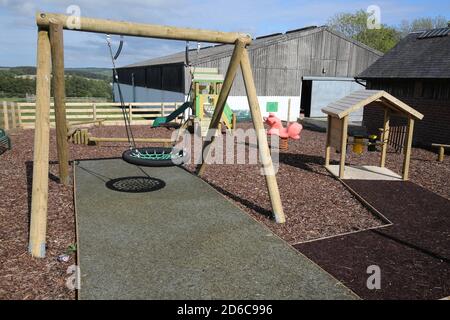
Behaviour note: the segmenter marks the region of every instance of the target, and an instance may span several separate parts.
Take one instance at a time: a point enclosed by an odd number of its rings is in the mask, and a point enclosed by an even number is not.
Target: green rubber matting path
[[[76,191],[75,196],[77,218],[78,250],[81,279],[80,299],[357,299],[356,295],[308,259],[233,204],[201,179],[178,167],[160,168],[140,168],[126,163],[118,159],[80,161],[75,166]]]

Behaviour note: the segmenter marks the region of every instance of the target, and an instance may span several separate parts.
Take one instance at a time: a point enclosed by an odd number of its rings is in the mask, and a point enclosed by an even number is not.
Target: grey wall
[[[329,104],[346,96],[357,90],[364,90],[364,86],[360,85],[351,78],[306,78],[312,81],[312,89],[311,110],[310,117],[325,117],[326,115],[320,110]],[[350,114],[350,121],[361,122],[363,117],[363,108]]]
[[[258,95],[263,96],[299,96],[301,92],[301,82],[303,76],[348,77],[353,77],[363,71],[381,56],[377,53],[362,45],[347,39],[327,29],[323,28],[300,33],[300,37],[286,34],[284,39],[259,45],[250,46],[249,52]],[[212,57],[207,61],[200,62],[198,66],[219,68],[220,72],[225,74],[230,60],[231,53],[225,56]],[[232,87],[231,95],[240,96],[246,95],[240,70]]]
[[[161,90],[142,87],[135,86],[133,93],[133,87],[129,85],[125,84],[120,84],[121,91],[125,102],[185,102],[185,96],[183,93]],[[118,95],[117,84],[114,84],[114,101],[119,102],[120,100]]]

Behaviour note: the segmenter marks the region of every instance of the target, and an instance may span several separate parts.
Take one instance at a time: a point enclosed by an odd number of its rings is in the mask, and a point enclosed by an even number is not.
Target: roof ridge
[[[302,28],[289,30],[283,33],[283,32],[266,35],[260,36],[253,39],[252,45],[254,46],[255,40],[263,40],[267,41],[271,39],[281,38],[280,36],[284,36],[288,35],[291,36],[295,34],[300,34],[306,31],[317,29],[323,29],[325,26],[307,26]],[[156,57],[120,67],[121,68],[129,68],[142,66],[146,63],[150,63],[159,59],[176,56],[185,53],[185,51],[180,51],[175,53],[167,55]],[[215,45],[210,45],[206,47],[200,49],[200,51],[218,47],[220,46],[232,46],[228,44],[217,44]],[[205,56],[199,59],[201,60],[206,59],[215,53]],[[232,48],[231,47],[222,54],[228,53],[228,51],[232,51]],[[196,51],[196,49],[191,49],[188,51]],[[249,49],[251,50],[251,45]]]
[[[350,37],[348,37],[342,33],[338,31],[332,29],[331,27],[327,26],[323,26],[325,29],[326,30],[335,35],[351,42],[354,44],[359,46],[365,49],[367,49],[383,57],[384,53],[363,43]]]
[[[418,38],[417,33],[410,34],[401,40],[398,44],[365,70],[358,75],[357,78],[364,79],[384,78],[387,79],[433,79],[450,79],[450,36],[427,38],[423,40]]]

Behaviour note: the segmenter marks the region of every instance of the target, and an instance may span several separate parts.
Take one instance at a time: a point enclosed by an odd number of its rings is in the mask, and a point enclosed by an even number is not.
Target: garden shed
[[[407,126],[406,137],[404,141],[404,157],[402,175],[401,177],[404,181],[408,179],[411,150],[414,126],[414,121],[423,119],[423,115],[403,102],[386,92],[381,90],[360,90],[330,104],[321,110],[328,115],[327,136],[325,158],[325,164],[327,169],[333,174],[342,179],[349,178],[345,173],[345,164],[348,139],[348,129],[349,115],[363,108],[382,108],[384,115],[381,140],[379,144],[381,147],[380,166],[375,168],[364,168],[362,172],[373,171],[373,173],[394,177],[391,171],[385,168],[386,159],[390,127],[390,119],[391,115],[403,117],[407,119]],[[330,152],[332,147],[336,149],[340,154],[340,161],[339,166],[330,166]],[[364,178],[362,176],[357,178]]]

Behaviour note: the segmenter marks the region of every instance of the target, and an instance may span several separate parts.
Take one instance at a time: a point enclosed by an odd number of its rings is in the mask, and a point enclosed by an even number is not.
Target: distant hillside
[[[66,72],[67,74],[76,75],[88,78],[95,79],[101,79],[105,80],[112,81],[112,70],[107,68],[95,68],[91,67],[93,68],[66,68]]]
[[[90,79],[97,79],[111,81],[112,77],[112,70],[107,68],[99,68],[90,67],[86,68],[66,68],[66,75],[73,75],[82,77]],[[21,76],[22,75],[36,75],[36,68],[33,66],[18,66],[16,67],[0,67],[0,72],[8,71],[15,75]]]
[[[69,68],[65,70],[66,78],[66,97],[94,97],[103,98],[109,100],[112,98],[112,89],[111,85],[112,79],[112,73],[111,69],[103,68]],[[35,95],[36,79],[35,81],[36,68],[31,66],[20,66],[16,67],[0,67],[0,98],[23,98]]]

